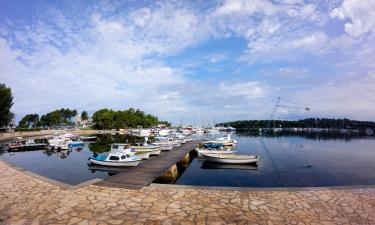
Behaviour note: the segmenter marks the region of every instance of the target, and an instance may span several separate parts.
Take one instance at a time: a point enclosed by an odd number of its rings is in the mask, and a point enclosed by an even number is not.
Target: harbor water
[[[328,136],[316,134],[312,135],[256,136],[244,134],[233,134],[232,137],[238,141],[236,152],[242,154],[260,155],[260,162],[256,165],[229,165],[208,163],[198,158],[194,158],[189,165],[175,182],[175,184],[186,185],[215,186],[242,187],[315,187],[336,186],[369,185],[375,185],[375,138],[362,136],[353,137],[340,135]],[[98,137],[98,141],[94,143],[85,143],[84,148],[57,152],[44,150],[23,152],[1,152],[0,159],[37,174],[69,184],[76,184],[96,178],[102,179],[115,174],[118,170],[114,171],[110,169],[96,168],[88,166],[88,157],[92,156],[94,152],[101,153],[110,150],[110,144],[114,142],[136,142],[140,139],[123,135],[112,136],[104,135]]]

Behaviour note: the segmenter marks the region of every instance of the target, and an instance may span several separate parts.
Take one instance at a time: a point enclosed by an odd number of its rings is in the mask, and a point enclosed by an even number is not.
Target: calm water
[[[99,135],[96,143],[86,143],[82,149],[74,149],[67,151],[55,152],[46,150],[19,152],[5,152],[0,155],[0,159],[5,160],[27,170],[55,180],[74,185],[80,183],[93,179],[98,178],[102,179],[114,174],[113,172],[117,172],[120,170],[126,170],[126,168],[122,169],[116,168],[112,171],[103,171],[104,167],[92,167],[88,165],[88,158],[93,155],[93,152],[102,153],[110,150],[110,144],[115,142],[118,143],[132,143],[144,140],[139,138],[122,135],[113,136],[109,135]]]
[[[360,138],[344,139],[340,138],[330,139],[309,138],[298,136],[266,137],[259,137],[240,135],[234,135],[234,138],[238,140],[237,152],[243,154],[256,154],[260,156],[260,161],[257,167],[251,166],[242,166],[239,168],[228,168],[231,166],[216,164],[208,164],[198,159],[194,159],[188,168],[177,181],[176,184],[191,185],[220,186],[255,187],[306,187],[329,186],[354,185],[364,185],[375,184],[375,139],[366,137]]]
[[[259,137],[236,134],[232,137],[238,140],[237,152],[243,154],[255,154],[260,155],[261,159],[257,166],[232,166],[217,164],[208,164],[198,159],[194,159],[186,170],[176,182],[176,184],[190,185],[256,187],[297,187],[320,186],[357,185],[375,184],[375,139],[370,137],[342,138],[308,138],[300,136]],[[5,152],[1,154],[0,158],[32,172],[63,182],[71,184],[77,184],[95,178],[104,178],[115,173],[101,170],[104,168],[89,168],[88,163],[88,157],[92,156],[93,152],[103,152],[108,151],[112,142],[135,142],[140,140],[133,137],[121,136],[100,136],[97,143],[86,143],[82,149],[62,152],[39,151],[10,153]]]

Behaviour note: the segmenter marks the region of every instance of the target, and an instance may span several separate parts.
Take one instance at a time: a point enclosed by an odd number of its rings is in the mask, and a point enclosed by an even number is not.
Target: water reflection
[[[265,136],[243,133],[237,133],[232,136],[238,140],[237,152],[241,154],[254,154],[259,155],[261,160],[257,165],[243,166],[207,163],[196,159],[192,154],[177,165],[177,171],[181,176],[176,181],[174,176],[169,182],[180,184],[195,185],[237,186],[266,187],[326,186],[345,185],[360,185],[375,184],[375,157],[375,137],[367,137],[345,134],[341,135],[335,134],[282,134]],[[75,184],[96,178],[105,178],[119,172],[128,169],[92,166],[88,166],[88,158],[95,153],[103,153],[109,151],[111,143],[132,143],[143,142],[143,138],[124,135],[111,135],[103,134],[98,136],[97,141],[85,143],[84,148],[77,148],[66,151],[55,151],[45,150],[9,153],[5,151],[0,151],[0,158],[32,172],[70,184]],[[210,138],[214,136],[196,137],[197,138]]]
[[[239,165],[233,164],[223,164],[211,162],[206,161],[202,160],[202,164],[200,168],[203,169],[227,169],[244,170],[257,170],[258,168],[257,164],[243,164],[245,165],[237,164]]]

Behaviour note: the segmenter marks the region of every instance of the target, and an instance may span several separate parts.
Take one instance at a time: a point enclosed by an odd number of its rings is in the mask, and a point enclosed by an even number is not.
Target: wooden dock
[[[156,156],[140,164],[136,167],[130,168],[127,170],[98,182],[95,184],[101,186],[118,187],[130,189],[140,189],[147,186],[161,176],[167,171],[175,164],[179,162],[183,157],[194,149],[198,145],[199,141],[191,141],[181,145],[181,146],[170,151],[164,151],[158,156]]]

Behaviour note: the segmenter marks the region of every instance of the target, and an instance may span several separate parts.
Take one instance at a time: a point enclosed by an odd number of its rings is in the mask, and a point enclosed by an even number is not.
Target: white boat
[[[158,131],[158,135],[163,136],[168,136],[171,131],[168,129],[162,129]]]
[[[152,148],[152,146],[151,146],[148,148],[139,148],[144,146],[131,146],[130,144],[122,143],[115,143],[111,145],[111,152],[121,152],[131,154],[135,154],[139,157],[143,159],[147,159],[152,155],[159,155],[161,151],[159,148]]]
[[[139,163],[141,159],[138,157],[134,155],[127,154],[119,152],[111,152],[106,156],[102,155],[98,155],[94,157],[89,157],[89,161],[93,164],[104,166],[121,167],[128,167],[137,166]]]
[[[203,128],[196,128],[192,130],[194,131],[193,132],[198,135],[204,135],[205,132]]]
[[[204,153],[206,154],[202,154],[203,158],[207,161],[211,162],[229,164],[246,164],[255,163],[259,161],[259,156],[255,155],[247,155],[227,154],[214,154]]]
[[[234,146],[232,147],[236,146],[237,142],[237,140],[231,139],[231,135],[229,134],[227,134],[220,138],[217,138],[213,140],[208,140],[204,141],[204,144],[223,144],[225,146]]]
[[[141,137],[149,137],[151,133],[152,132],[148,129],[141,129],[139,133]]]
[[[60,136],[54,136],[53,139],[49,139],[48,142],[49,146],[51,149],[62,150],[67,150],[71,148],[70,144],[71,140]]]
[[[211,128],[207,128],[205,129],[205,133],[219,133],[220,132],[219,129],[215,128],[217,127],[213,127]]]
[[[202,148],[196,147],[195,150],[197,151],[198,155],[209,154],[233,154],[236,152],[232,149],[226,148]]]
[[[141,159],[143,160],[147,160],[150,156],[150,152],[138,152],[134,151],[135,155]]]

